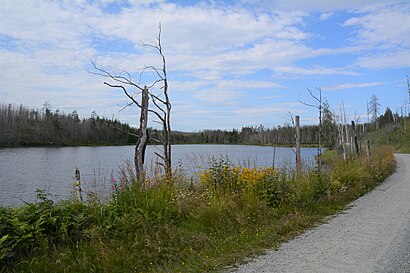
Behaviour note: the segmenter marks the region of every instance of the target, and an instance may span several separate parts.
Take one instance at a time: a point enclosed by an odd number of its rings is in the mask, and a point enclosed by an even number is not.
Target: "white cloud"
[[[230,89],[222,90],[214,88],[209,89],[201,90],[195,93],[194,96],[202,101],[207,103],[210,105],[214,105],[221,104],[225,105],[232,104],[236,103],[243,95],[243,91]]]
[[[374,46],[383,46],[387,47],[398,46],[410,47],[410,5],[402,4],[400,5],[384,5],[370,10],[366,10],[366,13],[350,18],[344,22],[343,26],[348,27],[357,27],[357,43],[370,44]]]
[[[367,68],[379,70],[389,68],[401,68],[410,67],[410,47],[409,50],[401,50],[389,52],[388,51],[359,58],[356,65]]]
[[[325,21],[329,19],[329,18],[334,14],[330,12],[326,13],[321,13],[319,17],[319,18],[321,21]]]
[[[346,0],[340,1],[318,0],[311,1],[301,0],[283,1],[261,0],[257,1],[253,0],[243,0],[241,1],[250,5],[259,7],[264,9],[279,10],[293,11],[297,10],[310,11],[308,12],[316,11],[325,12],[345,10],[352,10],[367,7],[370,5],[375,5],[380,4],[400,2],[396,0]]]
[[[358,75],[357,72],[351,71],[351,69],[347,68],[328,68],[316,65],[311,67],[307,68],[292,66],[283,66],[275,67],[273,68],[276,73],[279,73],[291,75],[342,75],[346,75],[353,76]]]
[[[343,26],[348,27],[354,27],[356,30],[354,39],[357,44],[366,46],[371,53],[359,58],[357,62],[357,66],[373,69],[395,68],[410,67],[410,6],[408,2],[401,2],[394,4],[382,4],[367,8],[358,11],[358,15],[349,19],[344,22]]]
[[[225,90],[226,89],[233,89],[242,90],[257,89],[276,88],[283,87],[282,85],[277,83],[268,81],[246,80],[223,80],[217,82],[217,89]]]
[[[368,83],[347,83],[335,85],[327,86],[323,86],[322,89],[324,91],[331,91],[338,90],[351,89],[368,87],[379,86],[384,84],[384,82],[372,82]]]
[[[262,116],[269,114],[276,113],[288,113],[289,110],[301,108],[301,104],[299,103],[286,102],[284,103],[276,103],[266,106],[259,106],[255,107],[255,106],[242,107],[239,109],[237,109],[233,112],[237,115],[245,117],[245,116],[249,117]]]

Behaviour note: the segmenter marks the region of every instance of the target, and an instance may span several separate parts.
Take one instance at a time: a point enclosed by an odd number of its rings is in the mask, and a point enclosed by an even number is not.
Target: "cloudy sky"
[[[262,124],[270,127],[287,123],[288,111],[301,116],[302,125],[317,122],[317,112],[299,103],[299,99],[308,102],[312,102],[306,89],[320,87],[333,110],[337,112],[343,99],[348,116],[361,116],[362,123],[366,120],[366,102],[374,93],[379,99],[382,113],[388,105],[394,112],[404,105],[407,94],[406,74],[410,75],[410,1],[351,0],[337,1],[320,0],[202,1],[158,1],[154,0],[126,1],[67,1],[0,0],[0,103],[23,104],[31,108],[39,108],[48,101],[53,111],[58,108],[67,114],[76,109],[81,117],[89,117],[93,110],[101,116],[117,118],[132,125],[138,125],[138,110],[133,108],[122,110],[128,101],[122,93],[103,84],[104,79],[90,73],[92,60],[107,69],[128,71],[136,82],[140,81],[140,70],[147,65],[160,66],[160,58],[149,48],[143,46],[141,42],[152,43],[158,34],[158,23],[162,23],[162,47],[167,60],[169,88],[172,105],[172,126],[174,130],[195,131],[203,129],[229,129]],[[146,75],[141,78],[141,84],[150,84],[153,77]],[[138,90],[129,90],[137,96]]]

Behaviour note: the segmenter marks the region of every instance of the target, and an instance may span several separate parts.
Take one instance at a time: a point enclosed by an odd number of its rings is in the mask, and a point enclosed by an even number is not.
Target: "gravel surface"
[[[396,173],[371,192],[352,203],[350,209],[332,219],[327,223],[307,232],[293,240],[282,245],[277,251],[273,250],[264,255],[254,259],[250,263],[238,266],[235,272],[253,272],[320,273],[394,273],[410,273],[410,155],[396,154],[398,166]]]

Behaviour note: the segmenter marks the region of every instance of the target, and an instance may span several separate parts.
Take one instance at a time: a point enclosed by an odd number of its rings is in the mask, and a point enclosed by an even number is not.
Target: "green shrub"
[[[86,205],[78,202],[62,202],[56,205],[48,197],[43,191],[37,190],[37,197],[40,202],[28,204],[17,208],[0,208],[0,262],[6,262],[11,261],[17,256],[39,250],[47,250],[50,246],[64,244],[68,242],[74,242],[84,238],[83,230],[90,225],[90,220],[88,217],[88,209]]]

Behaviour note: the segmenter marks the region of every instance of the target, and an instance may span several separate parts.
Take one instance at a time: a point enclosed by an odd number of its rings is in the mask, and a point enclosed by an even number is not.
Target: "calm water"
[[[35,201],[35,189],[45,189],[54,196],[56,200],[66,199],[70,196],[74,179],[74,169],[78,167],[81,172],[81,181],[84,188],[98,193],[99,196],[107,198],[110,193],[110,178],[112,173],[117,178],[120,167],[125,166],[127,161],[132,162],[134,154],[134,146],[106,146],[100,147],[22,148],[12,148],[0,149],[0,206],[13,206]],[[238,164],[248,167],[260,166],[264,167],[272,165],[273,153],[273,148],[269,147],[234,145],[174,145],[172,152],[173,167],[180,167],[189,175],[193,175],[201,169],[206,167],[210,158],[229,158],[233,164]],[[289,148],[276,148],[275,166],[279,166],[285,162],[293,164],[294,152]],[[312,160],[316,152],[315,148],[302,148],[301,152],[303,160]],[[154,152],[159,150],[153,146],[147,146],[146,160],[150,166],[155,160]],[[152,168],[148,166],[148,171]]]

